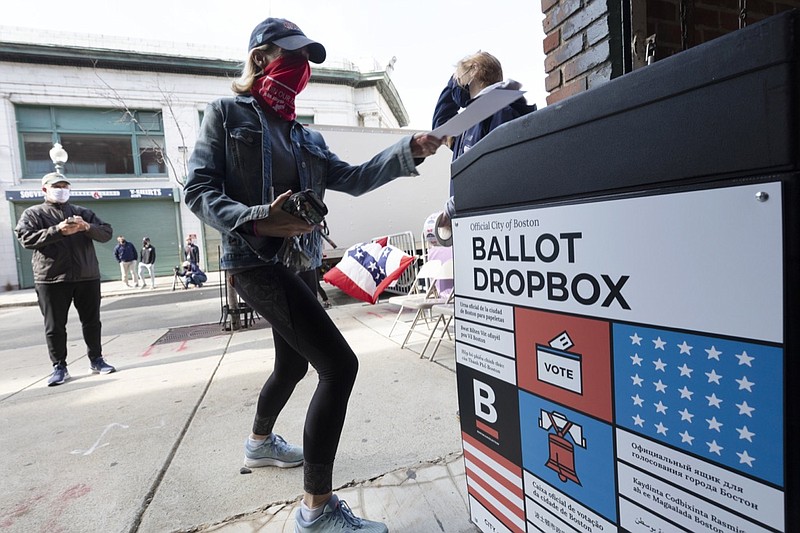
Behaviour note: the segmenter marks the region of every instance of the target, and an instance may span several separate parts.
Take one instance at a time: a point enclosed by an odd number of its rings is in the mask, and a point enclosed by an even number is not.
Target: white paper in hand
[[[433,130],[430,134],[436,137],[455,136],[459,135],[474,125],[487,118],[506,106],[520,98],[526,92],[521,90],[513,90],[496,88],[480,96],[461,112],[452,118],[444,124]]]

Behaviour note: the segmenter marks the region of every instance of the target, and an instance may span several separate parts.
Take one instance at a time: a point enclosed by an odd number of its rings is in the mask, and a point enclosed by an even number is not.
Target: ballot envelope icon
[[[582,381],[582,355],[544,345],[536,344],[537,376],[539,381],[553,385],[579,394],[583,394]]]

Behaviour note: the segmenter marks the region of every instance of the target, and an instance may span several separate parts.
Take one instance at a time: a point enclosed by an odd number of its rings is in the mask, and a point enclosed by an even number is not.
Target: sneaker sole
[[[299,466],[303,464],[303,460],[302,459],[296,462],[285,462],[270,458],[258,459],[251,459],[245,456],[244,461],[244,466],[251,468],[256,468],[272,466],[280,468],[290,468]]]
[[[113,373],[117,370],[110,370],[104,371],[92,369],[90,371],[91,374],[99,374],[103,375]]]

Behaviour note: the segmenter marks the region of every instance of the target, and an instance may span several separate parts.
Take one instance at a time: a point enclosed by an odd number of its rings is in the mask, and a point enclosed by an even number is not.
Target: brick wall
[[[543,25],[546,36],[544,42],[546,80],[545,87],[550,94],[547,98],[548,105],[590,88],[597,83],[610,79],[611,75],[609,16],[608,0],[542,0],[542,9],[545,15]]]
[[[548,105],[621,75],[630,70],[644,65],[644,36],[656,35],[656,60],[660,59],[736,30],[740,27],[740,0],[630,0],[630,13],[621,13],[621,0],[542,0],[545,62],[545,87],[549,94],[547,100]],[[800,0],[745,0],[744,23],[751,24],[788,9],[800,8]],[[627,35],[636,35],[635,50]]]
[[[689,0],[683,3],[684,13],[682,17],[680,0],[646,0],[646,21],[648,35],[657,34],[656,59],[663,58],[688,48],[702,43],[739,29],[740,13],[740,0]],[[754,23],[786,10],[800,7],[800,0],[786,0],[779,2],[764,0],[746,0],[743,20],[747,24]]]

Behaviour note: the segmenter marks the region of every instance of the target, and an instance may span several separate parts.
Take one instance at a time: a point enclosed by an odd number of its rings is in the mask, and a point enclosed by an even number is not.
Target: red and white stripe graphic
[[[521,468],[485,446],[468,434],[462,433],[468,493],[483,505],[512,531],[521,533],[525,533],[525,519],[523,485]]]

